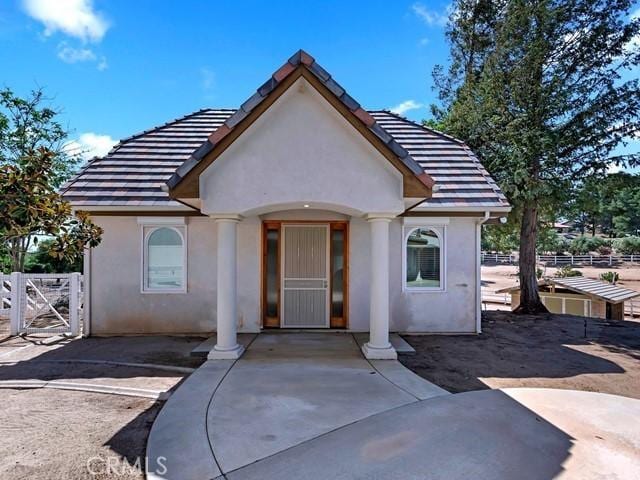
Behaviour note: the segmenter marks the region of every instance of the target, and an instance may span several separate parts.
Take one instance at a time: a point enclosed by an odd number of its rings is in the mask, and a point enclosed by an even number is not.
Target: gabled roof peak
[[[291,56],[249,99],[214,132],[174,174],[167,183],[167,188],[170,192],[179,185],[186,176],[195,174],[207,166],[201,161],[206,157],[260,105],[286,80],[295,72],[318,84],[317,88],[328,90],[329,95],[339,100],[338,106],[345,111],[345,115],[368,129],[373,135],[375,142],[383,142],[381,148],[390,155],[390,158],[403,173],[410,185],[414,185],[412,196],[429,196],[435,182],[411,156],[408,151],[397,142],[377,123],[374,117],[361,107],[359,103],[344,90],[332,77],[310,54],[301,49]],[[281,86],[279,95],[283,92]]]

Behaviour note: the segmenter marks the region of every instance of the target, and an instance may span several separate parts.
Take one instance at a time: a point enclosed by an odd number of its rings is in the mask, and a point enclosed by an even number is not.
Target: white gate
[[[3,307],[8,307],[10,314],[12,335],[22,334],[43,333],[57,334],[66,333],[79,336],[82,299],[82,277],[79,273],[57,274],[32,274],[12,273],[7,282],[8,275],[2,276],[2,284],[3,290],[2,297]]]

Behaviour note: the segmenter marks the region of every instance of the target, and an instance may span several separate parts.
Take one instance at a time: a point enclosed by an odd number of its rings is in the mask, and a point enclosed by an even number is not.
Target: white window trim
[[[446,293],[447,289],[446,272],[447,265],[446,226],[449,223],[447,219],[436,224],[426,224],[423,219],[419,219],[423,221],[419,223],[415,221],[407,222],[403,226],[402,249],[402,267],[401,271],[402,277],[402,291],[409,293]],[[407,259],[407,242],[410,234],[417,229],[429,229],[435,233],[440,243],[440,287],[411,287],[407,285],[406,277]]]
[[[140,241],[141,251],[140,274],[140,294],[182,294],[187,293],[188,265],[187,261],[188,239],[188,232],[186,223],[184,217],[138,217],[137,222],[140,226]],[[183,270],[182,287],[178,288],[150,289],[146,287],[147,281],[147,274],[148,254],[147,241],[150,235],[159,228],[168,228],[172,229],[178,233],[183,243]]]

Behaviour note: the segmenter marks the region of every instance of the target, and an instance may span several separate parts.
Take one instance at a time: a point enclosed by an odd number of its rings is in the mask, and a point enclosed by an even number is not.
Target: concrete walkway
[[[591,478],[627,479],[640,470],[640,400],[594,393],[541,389],[488,390],[452,395],[414,375],[395,360],[370,363],[364,359],[353,336],[345,333],[277,333],[257,335],[242,358],[236,361],[208,361],[171,396],[154,424],[148,442],[147,455],[150,461],[148,479],[225,479],[235,480],[295,478],[316,479],[512,479]],[[153,460],[164,456],[161,466]]]
[[[396,361],[369,362],[364,358],[354,337],[346,333],[262,333],[246,346],[246,353],[237,361],[208,361],[173,394],[154,423],[148,442],[147,456],[150,460],[148,478],[202,479],[215,477],[240,468],[370,416],[424,399],[449,393],[415,375]],[[164,469],[154,460],[165,456],[166,475],[156,475]]]

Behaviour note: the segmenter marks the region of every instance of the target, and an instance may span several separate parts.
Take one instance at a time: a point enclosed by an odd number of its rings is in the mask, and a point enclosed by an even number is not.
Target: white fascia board
[[[487,211],[494,213],[507,213],[511,211],[512,207],[508,206],[496,207],[480,207],[482,206],[474,207],[470,207],[417,207],[411,210],[412,213],[425,213],[427,216],[429,212],[452,212],[452,216],[455,216],[455,212],[477,212],[481,214]]]

